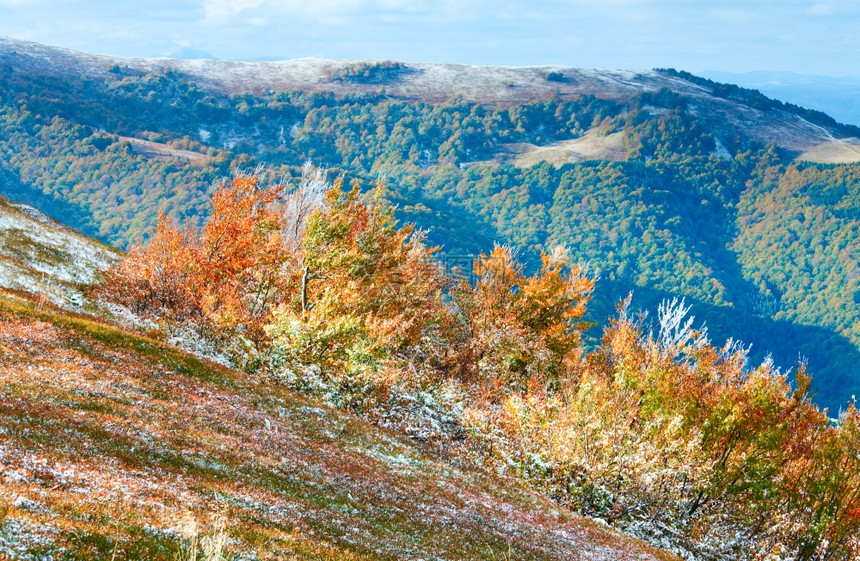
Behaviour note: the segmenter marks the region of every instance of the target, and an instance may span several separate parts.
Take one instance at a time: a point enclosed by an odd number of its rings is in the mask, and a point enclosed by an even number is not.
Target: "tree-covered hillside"
[[[367,184],[380,179],[401,220],[429,229],[428,240],[441,246],[450,265],[471,262],[460,258],[490,251],[495,241],[513,245],[530,268],[539,266],[540,251],[560,242],[569,246],[575,258],[601,274],[590,315],[603,322],[619,299],[634,291],[633,306],[652,310],[665,296],[684,296],[717,343],[731,336],[753,345],[752,358],[760,362],[771,351],[778,366],[794,367],[800,354],[808,358],[820,404],[835,410],[860,392],[860,199],[857,164],[818,164],[796,160],[797,154],[758,141],[768,133],[765,124],[757,138],[726,132],[731,113],[719,122],[703,115],[702,100],[683,93],[696,86],[677,73],[666,80],[684,87],[642,91],[634,97],[564,93],[525,103],[481,103],[456,97],[442,101],[395,98],[385,90],[403,76],[384,73],[362,93],[338,94],[322,91],[278,91],[262,89],[237,94],[204,85],[171,69],[150,72],[119,64],[106,67],[99,77],[67,79],[48,73],[26,72],[5,58],[0,67],[0,195],[36,206],[76,228],[122,248],[153,233],[158,213],[200,224],[210,211],[209,195],[233,165],[248,169],[267,165],[275,177],[295,177],[306,160]],[[528,167],[519,156],[540,149],[554,150],[561,159]],[[786,109],[776,104],[746,105],[746,109],[764,120],[781,116]],[[600,151],[606,139],[615,139],[616,152]],[[543,77],[554,84],[564,74]]]

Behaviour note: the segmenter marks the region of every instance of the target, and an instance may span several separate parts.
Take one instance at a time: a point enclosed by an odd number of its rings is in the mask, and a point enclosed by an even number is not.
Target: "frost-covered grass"
[[[102,322],[43,309],[8,295],[0,297],[0,559],[172,559],[188,544],[183,532],[189,517],[199,523],[203,537],[224,517],[227,554],[237,559],[497,559],[510,552],[510,559],[669,559],[667,555],[569,513],[495,475],[426,450],[407,439],[299,395]]]
[[[74,310],[81,310],[89,307],[85,294],[86,288],[97,281],[101,271],[110,267],[120,257],[120,252],[58,223],[31,206],[0,199],[0,287],[27,292],[44,298],[58,306]]]

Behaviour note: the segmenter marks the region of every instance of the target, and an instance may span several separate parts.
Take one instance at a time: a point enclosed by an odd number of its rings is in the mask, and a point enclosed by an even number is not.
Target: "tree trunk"
[[[308,312],[314,309],[314,304],[308,301],[308,285],[311,280],[320,280],[330,278],[326,275],[318,273],[320,272],[313,273],[310,271],[310,267],[304,260],[301,267],[303,272],[301,282],[301,304],[303,312]]]
[[[302,312],[307,312],[310,308],[308,304],[307,297],[307,285],[310,279],[309,268],[307,265],[303,265],[303,273],[301,283],[301,300]]]

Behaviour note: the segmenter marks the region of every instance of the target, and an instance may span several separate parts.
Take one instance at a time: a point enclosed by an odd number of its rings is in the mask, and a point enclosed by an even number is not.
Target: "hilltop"
[[[824,163],[860,162],[860,141],[856,130],[847,134],[831,124],[823,126],[789,110],[763,111],[736,98],[717,96],[709,88],[664,72],[568,67],[553,65],[529,67],[477,66],[435,63],[407,63],[375,60],[359,61],[307,58],[268,62],[239,62],[208,59],[124,58],[96,55],[0,37],[0,60],[16,72],[68,79],[86,78],[100,80],[122,72],[173,72],[194,83],[203,90],[234,94],[249,92],[259,95],[281,91],[330,92],[338,96],[382,96],[387,99],[436,103],[456,98],[468,102],[489,105],[519,105],[555,96],[561,99],[590,95],[627,104],[643,94],[669,90],[688,99],[691,112],[708,125],[724,145],[737,135],[763,144],[774,143],[792,152],[799,160]]]
[[[121,252],[74,230],[56,221],[30,205],[12,202],[0,197],[0,287],[40,295],[55,305],[66,308],[82,310],[87,300],[84,293],[99,277],[99,271],[108,268],[120,258]]]

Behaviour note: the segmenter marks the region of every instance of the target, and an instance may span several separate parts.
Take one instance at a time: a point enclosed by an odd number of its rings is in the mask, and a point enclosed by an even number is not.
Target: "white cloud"
[[[831,4],[814,4],[807,9],[807,13],[811,15],[825,15],[823,16],[832,15],[835,13],[835,7]]]
[[[467,16],[472,19],[477,13],[487,14],[482,8],[487,6],[486,0],[439,0],[432,2],[425,0],[203,0],[204,21],[211,24],[227,24],[235,22],[237,15],[245,23],[253,22],[258,25],[262,19],[272,23],[283,22],[286,18],[303,17],[311,17],[320,22],[332,22],[347,23],[355,19],[375,19],[394,21],[402,17],[412,17],[423,14],[447,20],[459,20]]]
[[[206,21],[221,21],[226,20],[246,10],[259,7],[263,2],[263,0],[204,0],[204,10]]]

